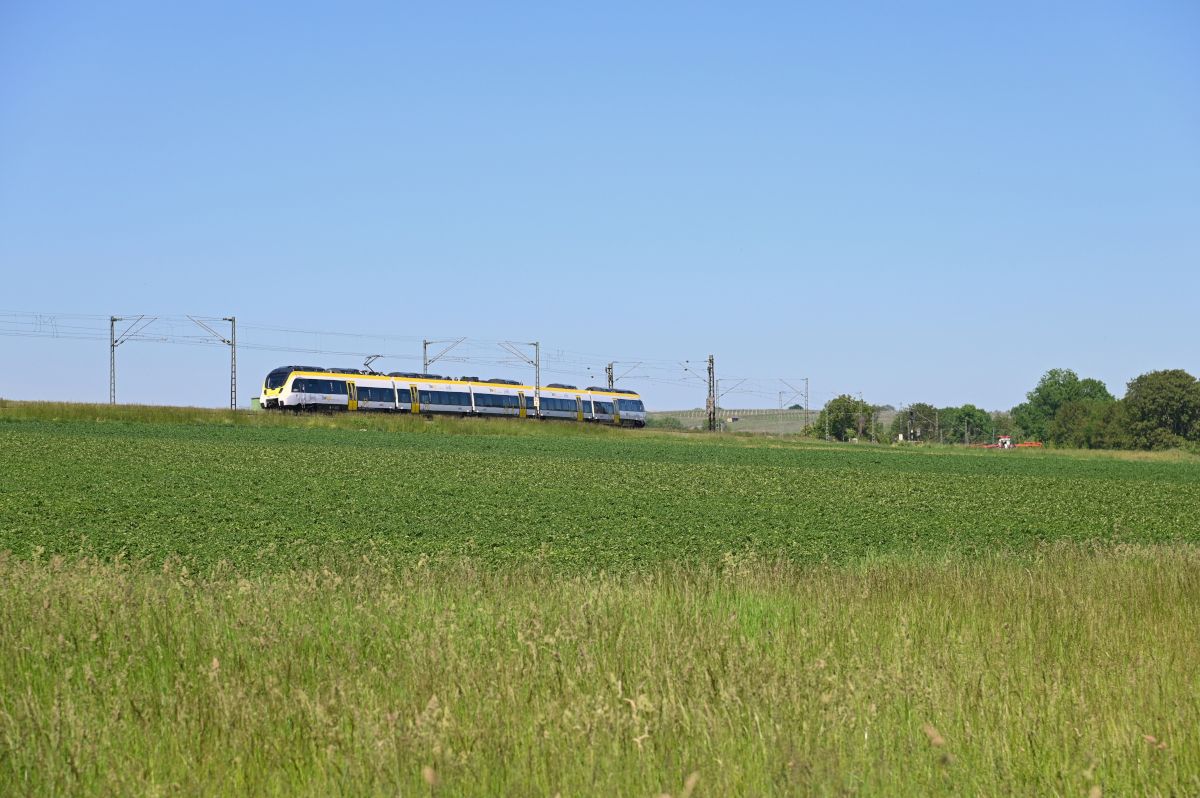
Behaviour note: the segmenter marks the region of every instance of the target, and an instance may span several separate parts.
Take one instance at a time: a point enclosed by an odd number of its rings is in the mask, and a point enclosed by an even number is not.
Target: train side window
[[[589,400],[583,400],[583,412],[588,414],[592,413],[592,402]]]

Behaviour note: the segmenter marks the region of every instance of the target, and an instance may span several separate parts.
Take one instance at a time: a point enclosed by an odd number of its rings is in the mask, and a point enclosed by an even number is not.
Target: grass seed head
[[[941,746],[946,744],[946,741],[934,727],[928,724],[924,726],[924,731],[933,746]]]

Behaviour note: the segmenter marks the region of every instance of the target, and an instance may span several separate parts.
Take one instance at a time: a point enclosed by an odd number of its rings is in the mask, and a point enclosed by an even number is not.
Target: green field
[[[398,558],[464,554],[497,564],[537,558],[570,570],[623,569],[678,559],[709,561],[749,551],[806,562],[849,560],[892,553],[1020,549],[1038,541],[1195,542],[1200,538],[1200,468],[1195,457],[1143,460],[1036,452],[954,452],[631,431],[527,422],[446,422],[445,434],[389,430],[385,420],[349,419],[367,429],[237,425],[58,422],[12,419],[0,425],[0,547],[24,558],[40,546],[48,555],[90,553],[162,560],[170,553],[192,558],[200,565],[310,562],[329,553],[378,549]]]
[[[553,424],[342,415],[300,417],[198,409],[0,404],[0,795],[691,795],[1200,795],[1200,458],[1185,454],[1129,455],[832,445],[790,438],[714,436]]]

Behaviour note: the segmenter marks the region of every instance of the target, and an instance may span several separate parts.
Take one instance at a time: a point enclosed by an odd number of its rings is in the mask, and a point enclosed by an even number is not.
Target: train
[[[646,410],[639,394],[629,390],[594,387],[580,389],[572,385],[553,383],[536,388],[514,380],[462,376],[457,380],[441,375],[402,372],[380,373],[359,369],[304,366],[286,366],[270,370],[263,383],[259,406],[266,410],[286,411],[361,412],[365,411],[486,417],[503,416],[525,419],[553,419],[624,426],[645,427]]]

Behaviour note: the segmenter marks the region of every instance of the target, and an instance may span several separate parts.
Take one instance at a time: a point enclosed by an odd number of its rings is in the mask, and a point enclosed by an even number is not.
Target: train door
[[[356,385],[354,381],[349,381],[345,384],[347,385],[348,405],[348,410],[353,411],[358,410],[357,391]]]
[[[411,404],[411,412],[415,414],[420,414],[420,408],[419,391],[417,385],[409,385]]]
[[[524,392],[518,392],[519,406],[519,415],[521,419],[527,418],[526,397]]]
[[[620,398],[613,396],[615,397],[608,397],[611,398],[613,409],[613,423],[617,425],[621,425],[620,410]]]
[[[581,395],[576,395],[575,399],[576,403],[576,407],[577,421],[584,421],[583,408],[583,401]]]

